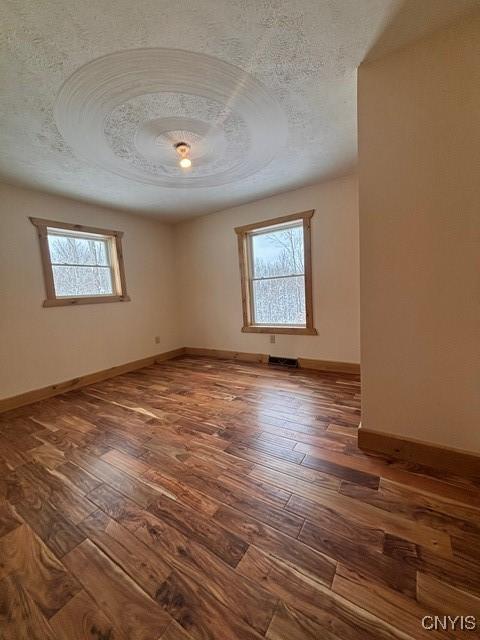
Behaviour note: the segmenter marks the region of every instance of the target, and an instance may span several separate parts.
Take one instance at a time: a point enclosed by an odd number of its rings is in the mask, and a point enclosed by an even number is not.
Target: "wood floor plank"
[[[162,636],[160,640],[192,640],[192,636],[188,633],[174,620],[172,621]]]
[[[7,493],[15,507],[16,511],[23,520],[27,522],[34,531],[53,552],[59,558],[72,549],[85,538],[77,527],[58,510],[54,508],[44,492],[28,480],[19,476],[18,470],[14,473],[9,475]]]
[[[28,452],[42,445],[42,442],[36,437],[32,435],[18,432],[14,429],[8,429],[3,431],[3,437],[18,451],[20,451],[28,455]]]
[[[155,469],[150,469],[144,473],[142,477],[157,486],[168,496],[177,500],[181,503],[198,511],[207,516],[211,516],[215,513],[219,506],[218,502],[197,490],[184,481],[175,479],[164,473],[160,473]]]
[[[101,610],[88,594],[85,590],[81,590],[56,614],[49,621],[51,626],[57,637],[63,640],[127,640],[127,638],[121,629],[112,622]]]
[[[80,590],[80,586],[76,578],[68,572],[63,565],[27,525],[23,524],[0,539],[0,578],[15,574],[36,605],[45,617],[49,618],[59,610]]]
[[[277,529],[293,537],[297,536],[303,524],[303,518],[273,506],[268,502],[254,496],[252,492],[241,488],[238,484],[221,475],[218,479],[212,479],[203,474],[189,473],[181,468],[171,472],[177,477],[177,481],[185,486],[185,489],[197,491],[211,498],[215,501],[210,503],[215,507],[207,512],[212,515],[217,511],[220,502],[231,506],[240,511],[244,512]],[[156,478],[156,472],[145,474],[145,477]]]
[[[226,472],[217,479],[225,487],[230,487],[253,496],[258,499],[272,504],[278,507],[284,507],[287,503],[291,496],[291,492],[287,491],[281,487],[272,485],[266,482],[263,482],[252,477],[237,474],[233,472]]]
[[[315,482],[316,478],[302,477],[296,477],[293,473],[289,473],[289,470],[282,471],[271,468],[267,468],[260,465],[255,465],[253,469],[249,472],[249,476],[257,480],[262,481],[274,486],[280,487],[286,491],[315,500],[320,486],[336,495],[342,481],[331,476],[326,476],[322,478],[322,482]],[[305,471],[310,471],[306,468]]]
[[[55,640],[56,636],[38,607],[15,575],[9,575],[0,580],[0,631],[2,640]]]
[[[245,446],[258,451],[264,452],[273,457],[288,461],[293,463],[300,464],[305,457],[304,453],[292,449],[279,446],[265,440],[260,440],[253,438],[248,440],[238,439],[233,446],[228,447],[224,450],[228,453],[235,453],[238,447]]]
[[[403,563],[404,565],[435,577],[453,586],[471,593],[476,596],[480,596],[480,569],[479,565],[463,558],[455,556],[450,559],[442,557],[420,546],[394,536],[387,534],[384,541],[384,554]]]
[[[305,455],[301,465],[336,476],[342,479],[358,484],[376,489],[379,485],[380,477],[375,475],[354,469],[349,466],[342,465],[311,455]]]
[[[475,565],[480,568],[480,533],[477,532],[473,533],[459,533],[452,535],[452,542],[453,554],[455,558],[460,558]]]
[[[303,516],[307,519],[315,523],[319,524],[325,529],[348,539],[352,542],[368,546],[382,552],[384,539],[384,531],[380,528],[375,528],[372,526],[367,526],[357,520],[353,511],[350,517],[345,517],[340,510],[323,505],[321,503],[312,501],[294,494],[287,504],[286,509]]]
[[[408,636],[417,640],[432,638],[432,640],[440,640],[454,637],[453,634],[432,630],[423,629],[421,622],[424,616],[431,615],[434,609],[423,606],[391,589],[386,588],[378,583],[367,579],[339,564],[332,586],[333,591],[379,618],[392,627],[392,633],[395,629]]]
[[[322,629],[318,636],[320,639],[324,634],[331,634],[344,640],[389,640],[396,637],[395,629],[386,622],[333,591],[322,583],[296,570],[279,559],[266,554],[252,545],[236,569],[240,573],[262,583],[264,587],[277,596],[290,607],[302,613],[317,624]]]
[[[22,465],[16,472],[40,493],[42,493],[49,502],[56,510],[61,512],[71,523],[76,524],[82,520],[95,510],[94,506],[68,479],[64,479],[55,474],[55,471],[37,462]]]
[[[476,616],[480,610],[480,598],[466,592],[423,572],[418,572],[417,577],[417,600],[429,611],[433,611],[442,615],[447,614],[453,616],[467,616],[472,615]]]
[[[356,438],[357,436],[358,428],[354,427],[340,425],[334,424],[336,423],[331,423],[327,428],[327,432],[344,435],[350,437]]]
[[[96,488],[101,484],[101,480],[89,474],[76,465],[70,462],[66,462],[55,469],[53,473],[59,477],[75,485],[80,492],[86,494]]]
[[[157,517],[190,538],[199,542],[231,566],[236,566],[248,547],[247,543],[239,536],[218,524],[215,518],[209,519],[198,513],[164,496],[161,496],[150,505],[148,510]]]
[[[248,472],[253,466],[248,460],[224,450],[220,450],[200,443],[192,448],[192,455],[209,462],[214,462],[225,469],[235,469],[238,473]],[[191,454],[187,454],[181,457],[182,461],[187,462]]]
[[[284,435],[285,434],[285,430],[280,431],[283,435],[279,435],[276,431],[276,427],[272,427],[273,432],[263,431],[255,431],[250,428],[247,432],[250,436],[256,438],[261,442],[269,442],[275,445],[283,447],[286,449],[292,449],[296,446],[297,441]],[[230,435],[230,432],[226,432]],[[239,442],[236,439],[235,442]]]
[[[201,640],[205,638],[213,640],[225,640],[226,638],[234,640],[259,640],[263,637],[252,628],[247,625],[237,616],[206,591],[185,577],[174,572],[162,586],[157,593],[157,602],[194,638]]]
[[[75,447],[83,444],[85,441],[83,434],[76,432],[69,431],[65,429],[60,429],[53,431],[46,429],[36,436],[40,441],[51,446],[53,448],[60,452],[66,453]]]
[[[44,433],[44,427],[27,416],[21,416],[15,417],[15,412],[8,412],[0,416],[0,429],[6,436],[9,432],[13,432],[19,435],[29,435],[41,433]]]
[[[415,597],[416,573],[412,567],[403,564],[395,559],[372,550],[368,547],[352,542],[341,536],[330,532],[306,520],[305,525],[299,537],[300,541],[357,571],[362,576],[373,579],[388,587],[410,596]]]
[[[221,507],[214,516],[214,520],[242,536],[248,543],[256,545],[270,553],[281,558],[306,572],[314,574],[318,579],[329,585],[331,584],[335,570],[335,561],[322,553],[318,553],[313,549],[265,524],[229,507]]]
[[[193,473],[207,479],[217,479],[227,468],[225,464],[220,465],[217,460],[210,460],[189,453],[173,458],[164,452],[156,450],[155,452],[149,451],[141,457],[149,464],[151,470],[153,470],[162,475],[167,475],[172,478],[181,480],[186,475]]]
[[[124,453],[124,452],[113,449],[102,456],[102,459],[108,462],[114,466],[127,472],[130,471],[134,475],[140,476],[141,475],[150,469],[150,467],[147,463],[140,459]]]
[[[281,438],[284,447],[292,446],[295,450],[297,444],[302,443],[317,446],[320,450],[327,449],[337,451],[344,451],[345,447],[345,436],[326,430],[314,429],[314,433],[305,433],[298,431],[282,428],[272,427],[259,432],[258,440],[268,440]],[[356,433],[356,429],[349,430]]]
[[[185,545],[188,539],[179,530],[140,507],[135,503],[107,485],[102,485],[89,494],[90,499],[104,512],[110,517],[138,536],[148,544],[152,545],[157,538],[173,547]]]
[[[136,502],[143,507],[148,506],[161,493],[150,486],[109,464],[99,457],[98,457],[79,451],[72,452],[71,461],[91,475],[110,485]]]
[[[463,532],[467,532],[480,534],[480,511],[431,494],[427,494],[382,478],[378,490],[374,490],[354,484],[343,482],[340,489],[342,495],[352,497],[362,502],[401,516],[410,520],[454,535]]]
[[[48,469],[52,470],[66,462],[65,453],[49,444],[42,444],[42,445],[27,451],[24,455],[27,459],[39,464]]]
[[[193,581],[210,592],[213,596],[245,623],[261,634],[265,633],[277,605],[277,598],[265,591],[262,586],[237,573],[228,565],[217,558],[200,545],[194,542],[190,542],[169,560],[180,575],[186,575]]]
[[[101,511],[97,511],[86,519],[80,526],[88,537],[94,543],[132,578],[149,595],[154,598],[159,586],[171,574],[171,567],[156,554],[152,554],[149,548],[124,527]]]
[[[100,498],[99,502],[107,511],[111,509],[111,513],[148,548],[158,555],[161,560],[182,575],[186,575],[200,587],[203,587],[247,624],[262,633],[266,630],[276,605],[276,599],[264,591],[261,586],[253,583],[234,572],[232,567],[202,545],[190,539],[169,524],[146,511],[142,510],[132,502],[118,494],[114,508],[110,509],[115,500],[111,495],[114,490],[109,490],[109,496]],[[126,550],[113,548],[109,553],[106,549],[112,544],[109,539],[99,540],[96,533],[92,538],[135,579],[142,585],[142,578],[137,579],[134,574],[139,569],[134,565],[130,571],[125,564],[131,554],[124,558]],[[119,509],[119,501],[123,501],[123,507]]]
[[[21,525],[22,521],[18,517],[15,510],[12,505],[7,502],[0,502],[0,538]]]
[[[300,465],[288,462],[242,445],[230,447],[231,453],[237,456],[253,463],[249,471],[253,469],[253,464],[257,467],[274,470],[298,478],[302,480],[320,485],[331,487],[340,485],[340,480],[326,473]]]
[[[9,469],[14,469],[24,464],[27,459],[25,456],[18,452],[14,446],[0,433],[0,459],[4,461]]]
[[[339,524],[342,519],[351,523],[351,529],[353,530],[359,527],[359,533],[364,527],[371,531],[375,529],[410,540],[446,557],[452,557],[452,549],[450,536],[446,532],[423,525],[405,518],[400,514],[385,512],[369,504],[337,494],[333,495],[329,492],[318,490],[313,498],[299,497],[294,496],[287,505],[286,509],[303,516],[325,528],[323,518],[330,514],[334,519],[337,513]]]
[[[478,508],[480,497],[480,490],[471,486],[459,486],[451,483],[442,472],[432,475],[428,475],[428,470],[416,468],[413,464],[408,470],[408,464],[378,456],[371,456],[355,448],[355,456],[350,453],[324,452],[322,456],[337,464],[349,466],[353,469],[369,473],[424,493],[447,498],[457,503],[472,506]]]
[[[152,599],[112,561],[89,540],[86,540],[66,555],[63,560],[68,569],[73,573],[78,576],[84,588],[94,600],[100,609],[111,619],[115,620],[124,632],[127,637],[133,640],[157,640],[167,628],[171,619],[159,605]]]
[[[338,636],[335,636],[318,625],[308,618],[288,607],[282,603],[275,614],[266,635],[269,640],[317,640],[321,638],[325,640],[339,640]]]

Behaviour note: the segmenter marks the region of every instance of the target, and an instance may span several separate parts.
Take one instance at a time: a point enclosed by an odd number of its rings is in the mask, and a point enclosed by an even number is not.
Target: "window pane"
[[[52,263],[96,265],[109,265],[106,240],[102,238],[85,238],[72,236],[48,234],[48,239],[51,258]]]
[[[303,226],[299,225],[251,236],[252,257],[252,274],[254,278],[284,275],[304,274],[304,259]]]
[[[110,267],[92,267],[88,266],[82,267],[63,266],[53,265],[53,273],[56,296],[67,296],[71,297],[82,296],[107,295],[113,295],[114,292],[112,283]]]
[[[254,323],[272,325],[306,325],[305,300],[305,285],[304,276],[291,277],[252,281]]]

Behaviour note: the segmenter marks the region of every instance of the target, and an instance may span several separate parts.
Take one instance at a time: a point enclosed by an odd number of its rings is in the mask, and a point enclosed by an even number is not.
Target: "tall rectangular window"
[[[312,311],[310,239],[310,221],[313,211],[308,211],[235,229],[238,236],[244,322],[242,331],[249,332],[316,334],[313,324]]]
[[[304,251],[303,224],[299,223],[274,227],[270,230],[261,230],[248,235],[250,255],[252,311],[252,322],[257,325],[272,325],[305,326],[306,322],[305,304]]]
[[[47,296],[43,306],[54,306],[102,302],[125,301],[129,299],[127,295],[121,245],[121,232],[107,230],[31,218],[38,231]]]

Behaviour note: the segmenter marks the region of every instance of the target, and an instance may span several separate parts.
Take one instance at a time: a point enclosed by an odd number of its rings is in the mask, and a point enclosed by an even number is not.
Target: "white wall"
[[[154,220],[12,186],[0,185],[0,399],[183,346],[247,351],[351,362],[359,362],[358,211],[356,178],[348,177],[276,196],[172,227]],[[312,224],[314,315],[318,336],[276,336],[276,345],[269,345],[269,335],[242,334],[241,296],[235,226],[312,208],[316,209]],[[41,305],[45,296],[37,234],[28,216],[122,230],[127,286],[132,302],[45,308]],[[155,344],[154,336],[160,336],[160,344]]]
[[[180,314],[184,346],[221,349],[359,363],[359,293],[358,186],[356,177],[348,177],[285,193],[182,223],[176,227],[177,257],[180,280]],[[242,312],[237,240],[234,227],[312,208],[316,210],[312,220],[312,244],[314,323],[319,336],[276,335],[276,345],[269,344],[269,335],[241,333]]]
[[[0,184],[0,398],[7,397],[176,348],[181,346],[176,313],[173,249],[173,228],[152,220],[10,186]],[[29,216],[115,229],[124,231],[123,245],[127,285],[131,302],[43,308],[44,286],[38,240],[34,226],[29,222]],[[154,336],[161,336],[160,344],[154,344]]]
[[[362,426],[366,428],[480,453],[480,11],[457,24],[378,61],[359,67],[359,143],[361,272]]]

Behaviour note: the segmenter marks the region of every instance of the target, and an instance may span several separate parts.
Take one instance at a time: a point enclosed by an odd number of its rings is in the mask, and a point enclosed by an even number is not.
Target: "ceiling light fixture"
[[[191,148],[189,144],[185,142],[180,142],[176,144],[175,143],[174,147],[177,153],[180,157],[179,166],[184,169],[190,168],[192,164],[191,160],[189,157]]]

